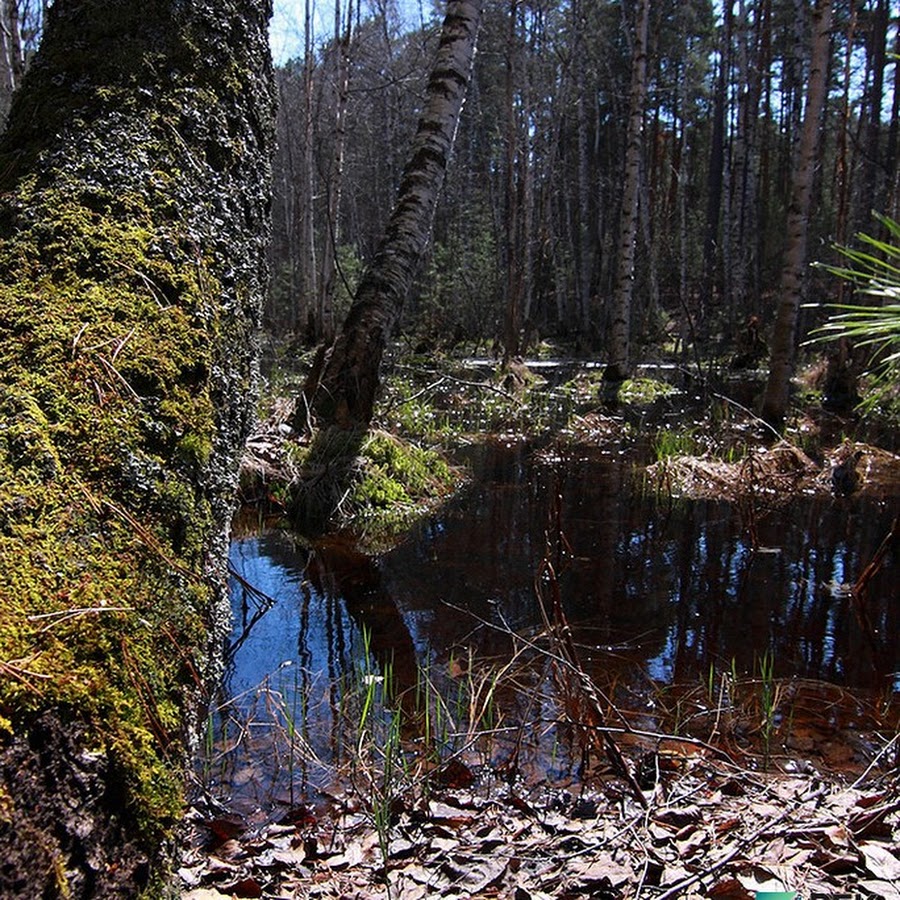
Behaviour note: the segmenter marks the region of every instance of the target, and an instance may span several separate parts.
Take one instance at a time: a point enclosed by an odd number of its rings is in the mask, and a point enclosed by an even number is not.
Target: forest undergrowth
[[[396,689],[390,669],[369,662],[335,688],[340,737],[333,759],[317,759],[277,684],[260,685],[250,707],[234,705],[230,739],[209,745],[205,763],[255,766],[250,720],[268,719],[267,755],[289,771],[290,793],[268,811],[234,813],[203,786],[209,770],[200,771],[181,875],[184,897],[197,900],[221,897],[714,897],[747,900],[760,891],[799,891],[801,896],[900,897],[899,709],[893,691],[860,692],[812,679],[776,677],[772,657],[762,653],[750,674],[724,662],[694,683],[650,684],[641,704],[619,689],[614,668],[605,682],[586,666],[556,590],[568,547],[562,525],[549,520],[545,551],[534,575],[544,626],[528,633],[485,621],[472,624],[503,630],[510,651],[501,658],[455,657],[420,669],[415,689]],[[600,444],[632,461],[636,476],[661,500],[709,496],[737,503],[752,542],[757,513],[804,493],[869,491],[896,499],[900,464],[889,439],[876,447],[877,435],[891,435],[890,423],[822,415],[808,389],[781,437],[768,432],[740,391],[711,390],[674,369],[625,384],[614,405],[598,400],[599,374],[583,366],[552,384],[523,367],[505,371],[451,361],[427,370],[417,362],[394,365],[379,407],[378,429],[354,450],[352,477],[330,513],[330,523],[355,534],[372,550],[384,549],[467,482],[459,449],[479,440],[527,439],[545,455],[565,444]],[[292,509],[291,491],[308,476],[310,437],[287,434],[288,401],[270,399],[267,426],[252,440],[245,468],[245,496],[276,517]],[[877,554],[846,588],[846,599],[864,617],[868,582],[898,542],[897,520]]]

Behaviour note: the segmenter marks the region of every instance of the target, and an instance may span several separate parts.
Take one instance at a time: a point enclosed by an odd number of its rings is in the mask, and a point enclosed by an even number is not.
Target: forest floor
[[[765,772],[747,769],[699,748],[662,759],[657,783],[645,792],[646,808],[611,785],[602,791],[541,787],[438,789],[411,808],[398,807],[388,835],[381,835],[366,812],[350,809],[323,821],[281,822],[229,837],[228,823],[197,817],[193,825],[207,836],[207,850],[190,850],[180,870],[185,900],[219,900],[223,897],[318,898],[516,898],[671,898],[714,897],[726,900],[752,900],[757,892],[798,890],[800,898],[846,896],[900,898],[900,832],[895,737],[885,745],[878,765],[851,780],[846,772],[828,774],[809,762],[779,759]]]
[[[254,823],[201,800],[188,811],[179,880],[183,900],[219,900],[234,897],[297,898],[547,898],[713,898],[749,900],[767,892],[797,892],[797,897],[900,897],[900,727],[895,696],[877,704],[832,685],[762,684],[753,704],[742,707],[711,690],[702,733],[642,732],[624,724],[579,682],[577,661],[566,657],[565,621],[550,622],[549,645],[580,697],[586,769],[567,780],[522,776],[452,757],[373,803],[374,794],[344,785],[318,807],[298,805]],[[701,427],[653,427],[655,460],[646,470],[658,490],[744,502],[763,491],[786,498],[803,492],[854,491],[869,485],[900,484],[900,459],[889,449],[847,439],[843,424],[825,434],[816,416],[798,412],[786,443],[767,440],[748,409],[727,401],[708,428],[718,443],[712,452]],[[424,388],[406,384],[389,388],[382,424],[433,447],[447,438],[444,410],[465,412],[472,432],[515,430],[517,423],[564,416],[570,441],[644,440],[617,414],[579,407],[578,387],[556,392],[554,402],[527,400],[509,380],[473,391],[472,375],[434,374]],[[816,708],[816,723],[777,730],[772,711],[785,690],[807,692],[805,703]],[[284,434],[278,413],[256,443],[263,451],[251,466],[272,476]],[[897,531],[885,536],[885,553],[896,553]]]

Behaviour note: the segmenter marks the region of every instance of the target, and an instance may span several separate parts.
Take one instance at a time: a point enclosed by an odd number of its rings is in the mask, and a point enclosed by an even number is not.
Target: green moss
[[[635,378],[624,381],[619,390],[618,398],[620,402],[636,405],[648,405],[661,398],[670,396],[679,393],[678,389],[671,384],[661,380],[649,378]]]
[[[384,432],[373,432],[362,445],[359,471],[349,497],[350,524],[371,543],[389,542],[427,513],[435,503],[446,497],[458,483],[458,476],[438,452],[422,448]]]
[[[89,723],[99,751],[107,754],[120,778],[129,812],[150,840],[177,820],[181,804],[180,746],[185,691],[190,683],[192,654],[205,643],[204,622],[210,600],[201,569],[214,524],[210,506],[197,484],[197,474],[209,461],[215,435],[215,413],[210,396],[210,331],[215,329],[215,283],[163,216],[161,223],[152,197],[114,197],[61,184],[41,190],[28,180],[11,201],[22,213],[0,250],[0,557],[4,561],[0,578],[0,714],[14,733],[26,727],[31,715],[52,707]]]

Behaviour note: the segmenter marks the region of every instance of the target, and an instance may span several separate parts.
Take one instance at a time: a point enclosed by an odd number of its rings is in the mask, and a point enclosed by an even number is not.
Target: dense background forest
[[[470,89],[428,257],[406,310],[405,331],[415,345],[434,347],[466,340],[501,345],[513,355],[539,337],[565,338],[601,357],[607,348],[616,292],[624,272],[631,277],[631,333],[636,347],[699,341],[705,351],[734,352],[752,316],[768,329],[774,316],[784,253],[791,183],[809,90],[815,4],[809,0],[746,0],[725,4],[701,0],[486,0],[474,81]],[[356,281],[377,244],[394,198],[436,47],[444,4],[426,0],[299,0],[278,5],[280,27],[292,23],[293,56],[277,67],[279,114],[274,207],[273,281],[264,321],[274,343],[310,344],[332,335],[348,307]],[[835,261],[832,245],[852,243],[856,232],[879,233],[872,211],[898,217],[899,7],[888,0],[839,0],[831,5],[826,99],[819,130],[807,240],[808,261]],[[3,0],[0,112],[38,42],[46,0]],[[846,300],[845,287],[829,279],[813,286],[806,278],[804,300]],[[817,314],[804,311],[798,334],[805,335]]]
[[[642,347],[697,339],[705,351],[733,352],[752,317],[770,329],[778,295],[795,161],[809,95],[814,9],[809,0],[743,0],[723,5],[705,0],[487,0],[476,65],[427,261],[406,310],[405,330],[414,346],[433,347],[464,341],[499,342],[513,355],[538,337],[565,338],[603,358],[623,270],[632,267],[631,335],[639,356]],[[300,53],[277,71],[280,101],[272,288],[265,320],[272,336],[311,342],[331,334],[347,308],[356,279],[380,237],[405,159],[437,38],[442,4],[397,4],[392,0],[336,0],[330,33],[323,37],[316,3],[297,4]],[[852,243],[856,231],[878,232],[872,211],[897,216],[898,92],[898,6],[885,0],[842,0],[833,4],[827,63],[827,97],[818,132],[807,239],[808,260],[834,260],[833,243]],[[803,284],[806,300],[839,301],[840,285],[822,275],[819,285]],[[808,331],[814,314],[804,310],[798,334]],[[646,50],[640,24],[647,17]]]

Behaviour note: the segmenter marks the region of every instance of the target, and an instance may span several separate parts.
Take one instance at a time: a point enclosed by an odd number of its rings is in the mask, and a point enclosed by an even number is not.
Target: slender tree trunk
[[[519,353],[523,318],[523,284],[519,234],[520,230],[521,202],[518,173],[519,155],[519,134],[517,93],[519,76],[518,23],[518,0],[509,0],[505,95],[506,107],[506,179],[505,192],[506,198],[505,231],[506,302],[503,334],[504,366]]]
[[[21,40],[18,7],[18,0],[0,0],[0,131],[4,125],[11,105],[13,93],[20,83],[23,74],[24,64]]]
[[[638,228],[638,208],[640,193],[640,175],[646,80],[650,0],[639,0],[634,42],[629,121],[627,135],[622,209],[617,264],[617,274],[612,313],[609,362],[604,374],[605,380],[615,382],[624,380],[630,372],[631,311],[634,279],[635,246]]]
[[[577,220],[575,249],[578,314],[577,330],[586,341],[591,329],[590,308],[592,268],[591,260],[590,187],[588,128],[588,104],[590,97],[586,82],[584,34],[585,28],[584,16],[580,3],[572,3],[572,9],[574,41],[573,54],[576,123],[577,131]]]
[[[898,166],[898,144],[900,144],[900,28],[895,37],[894,54],[895,58],[892,109],[885,158],[885,167],[888,180],[887,201],[884,213],[896,220],[898,216],[896,205],[898,198],[898,175],[900,175],[900,166]]]
[[[724,5],[725,20],[721,35],[714,104],[707,188],[707,203],[703,255],[703,278],[701,294],[701,307],[698,311],[701,321],[705,320],[705,307],[716,291],[717,274],[720,255],[720,231],[725,163],[727,93],[727,73],[730,55],[731,31],[731,2]]]
[[[836,219],[834,229],[835,242],[843,246],[848,242],[849,232],[853,154],[850,141],[853,116],[851,93],[853,82],[853,61],[857,20],[857,5],[855,0],[850,0],[849,11],[844,39],[845,47],[842,75],[842,93],[840,119],[840,129],[836,149],[833,182],[833,194],[836,198]],[[844,302],[848,283],[843,279],[838,279],[837,303]]]
[[[313,340],[318,340],[322,335],[322,323],[315,314],[317,295],[316,290],[317,274],[314,214],[316,189],[316,173],[314,148],[315,122],[313,98],[314,68],[311,0],[305,0],[304,33],[304,83],[302,182],[301,199],[298,205],[300,220],[300,295],[294,299],[298,309],[297,317],[300,332],[306,331]]]
[[[348,0],[342,34],[341,0],[335,0],[334,39],[335,50],[334,125],[334,147],[326,181],[327,213],[319,283],[318,310],[317,316],[323,339],[330,342],[334,339],[335,326],[334,317],[334,297],[337,272],[337,250],[340,238],[340,212],[343,189],[344,161],[346,142],[346,115],[350,83],[350,52],[352,33],[353,1]]]
[[[379,382],[382,357],[431,234],[438,197],[455,138],[466,89],[470,80],[482,10],[482,0],[448,0],[438,52],[429,80],[425,107],[413,142],[412,155],[402,174],[398,197],[374,260],[365,272],[350,311],[335,342],[331,346],[320,368],[321,377],[307,382],[301,400],[309,402],[320,426],[336,425],[348,429],[367,427],[371,420]],[[298,409],[297,423],[305,427],[306,410]]]
[[[807,100],[800,141],[795,164],[787,223],[786,246],[782,271],[779,297],[770,350],[769,375],[762,405],[762,415],[772,426],[781,427],[786,413],[795,353],[796,327],[805,278],[809,224],[815,163],[819,142],[819,129],[825,104],[832,10],[832,0],[817,0],[812,21],[811,52]]]

